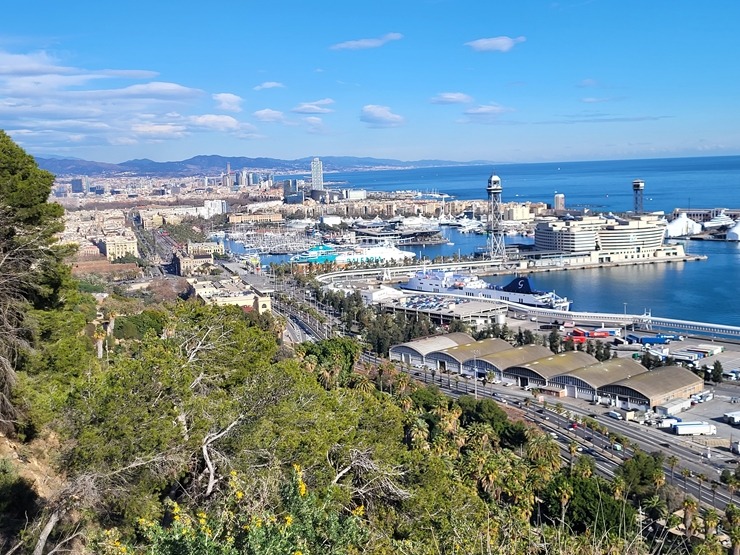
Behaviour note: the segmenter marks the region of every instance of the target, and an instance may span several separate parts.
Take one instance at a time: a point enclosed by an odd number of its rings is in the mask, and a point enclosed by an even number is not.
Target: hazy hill
[[[53,157],[45,158],[37,157],[36,161],[40,167],[57,175],[78,175],[101,176],[128,175],[168,177],[166,176],[220,175],[230,164],[231,170],[272,171],[277,173],[299,172],[310,173],[311,157],[292,160],[285,160],[270,158],[228,157],[216,155],[201,155],[180,161],[158,162],[147,159],[137,159],[115,164],[74,159]],[[475,161],[460,162],[437,160],[404,161],[392,159],[381,159],[366,157],[328,156],[321,158],[325,172],[363,170],[377,168],[434,167],[444,166],[467,165],[490,162]]]

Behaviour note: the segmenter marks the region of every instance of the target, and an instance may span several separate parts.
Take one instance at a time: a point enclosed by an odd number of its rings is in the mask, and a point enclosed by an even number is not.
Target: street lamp
[[[474,349],[473,351],[474,359],[474,363],[473,367],[474,373],[474,397],[476,400],[478,399],[477,392],[478,375],[477,370],[477,358],[480,353],[479,349]]]

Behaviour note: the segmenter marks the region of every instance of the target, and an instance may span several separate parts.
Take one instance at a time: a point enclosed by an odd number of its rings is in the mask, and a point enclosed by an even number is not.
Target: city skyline
[[[683,0],[668,2],[481,3],[426,0],[355,2],[344,5],[321,1],[307,8],[300,1],[246,2],[210,11],[192,1],[106,5],[80,0],[71,8],[46,0],[12,5],[0,25],[0,127],[34,156],[65,156],[116,163],[141,157],[159,161],[182,160],[200,154],[288,159],[335,156],[363,156],[404,160],[441,159],[459,161],[489,160],[495,163],[733,155],[740,153],[739,116],[735,108],[740,82],[728,66],[740,43],[733,27],[740,5],[726,0],[703,5]]]

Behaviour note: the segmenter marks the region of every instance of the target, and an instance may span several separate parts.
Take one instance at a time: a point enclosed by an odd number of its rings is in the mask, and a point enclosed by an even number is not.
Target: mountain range
[[[253,172],[290,173],[310,173],[311,157],[289,160],[270,158],[227,157],[216,155],[201,155],[180,161],[158,162],[147,159],[135,159],[117,164],[89,161],[76,158],[35,157],[39,167],[59,176],[140,176],[163,177],[207,176],[218,176],[225,172],[228,164],[233,171],[247,170]],[[392,159],[382,159],[367,157],[329,156],[321,158],[324,172],[345,171],[363,171],[375,169],[395,169],[415,167],[433,167],[490,164],[490,161],[475,161],[461,162],[438,160],[403,161]]]

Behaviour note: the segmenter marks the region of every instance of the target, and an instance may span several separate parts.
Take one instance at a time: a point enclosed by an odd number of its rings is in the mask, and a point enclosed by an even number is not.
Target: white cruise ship
[[[436,293],[450,293],[463,294],[470,297],[478,297],[515,303],[535,307],[562,310],[569,310],[572,302],[566,298],[561,297],[552,292],[537,291],[533,289],[527,277],[517,277],[509,283],[503,286],[490,284],[476,276],[458,274],[451,271],[437,270],[420,270],[413,275],[407,283],[399,285],[402,289]]]

